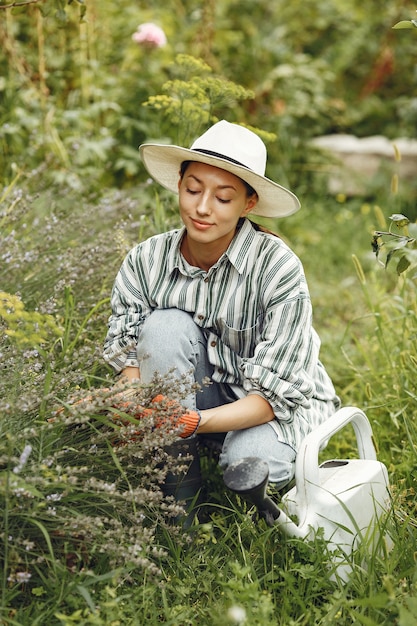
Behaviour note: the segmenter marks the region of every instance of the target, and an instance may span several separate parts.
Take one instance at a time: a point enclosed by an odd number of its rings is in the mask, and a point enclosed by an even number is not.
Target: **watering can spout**
[[[298,526],[295,523],[284,511],[280,510],[280,514],[278,518],[276,518],[274,524],[279,527],[282,531],[290,537],[296,538],[305,539],[307,533],[305,532]]]
[[[267,524],[271,526],[276,525],[280,527],[286,534],[292,537],[304,537],[305,533],[303,534],[296,524],[284,513],[266,493],[269,474],[269,469],[266,462],[257,457],[246,457],[230,465],[226,470],[223,477],[226,486],[256,507],[260,517],[266,520]]]

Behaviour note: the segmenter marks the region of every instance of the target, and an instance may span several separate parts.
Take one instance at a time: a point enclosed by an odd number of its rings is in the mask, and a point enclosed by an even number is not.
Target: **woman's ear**
[[[246,206],[241,215],[241,217],[243,217],[250,213],[256,205],[258,201],[258,195],[255,193],[247,199],[247,203]]]

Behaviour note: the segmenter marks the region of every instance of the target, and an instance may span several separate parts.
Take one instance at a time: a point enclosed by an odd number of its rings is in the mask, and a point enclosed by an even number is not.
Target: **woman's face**
[[[233,238],[239,218],[247,215],[255,207],[257,200],[257,194],[248,197],[246,187],[242,180],[233,174],[217,167],[197,162],[191,162],[179,182],[179,203],[181,217],[187,230],[187,237],[198,244],[208,244],[216,242],[226,249]]]

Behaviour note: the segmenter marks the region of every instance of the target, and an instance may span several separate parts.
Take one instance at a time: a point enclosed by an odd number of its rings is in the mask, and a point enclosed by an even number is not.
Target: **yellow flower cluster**
[[[182,145],[186,145],[195,138],[193,134],[209,124],[218,121],[216,115],[222,113],[225,108],[233,108],[237,102],[255,97],[253,92],[220,76],[213,75],[211,67],[200,60],[188,55],[182,54],[177,56],[172,70],[173,78],[162,85],[162,94],[149,97],[143,105],[162,112],[169,120],[171,125],[177,129],[178,135],[177,139]]]
[[[63,335],[63,330],[57,323],[53,316],[33,311],[26,311],[24,304],[18,296],[0,291],[0,320],[4,322],[6,326],[5,334],[12,339],[19,348],[24,349],[29,347],[40,346],[44,344],[52,337],[59,337]]]

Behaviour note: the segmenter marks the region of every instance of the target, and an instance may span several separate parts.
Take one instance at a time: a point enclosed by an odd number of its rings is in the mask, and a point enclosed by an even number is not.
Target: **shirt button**
[[[224,369],[223,368],[219,368],[218,371],[219,374],[223,374],[224,373]]]
[[[198,314],[198,319],[201,320],[205,319],[204,318],[204,315],[200,314],[199,316]]]
[[[209,282],[209,279],[207,275],[204,279],[204,282],[207,283]]]
[[[215,340],[213,340],[210,345],[212,346],[210,347],[216,347],[217,343]]]

